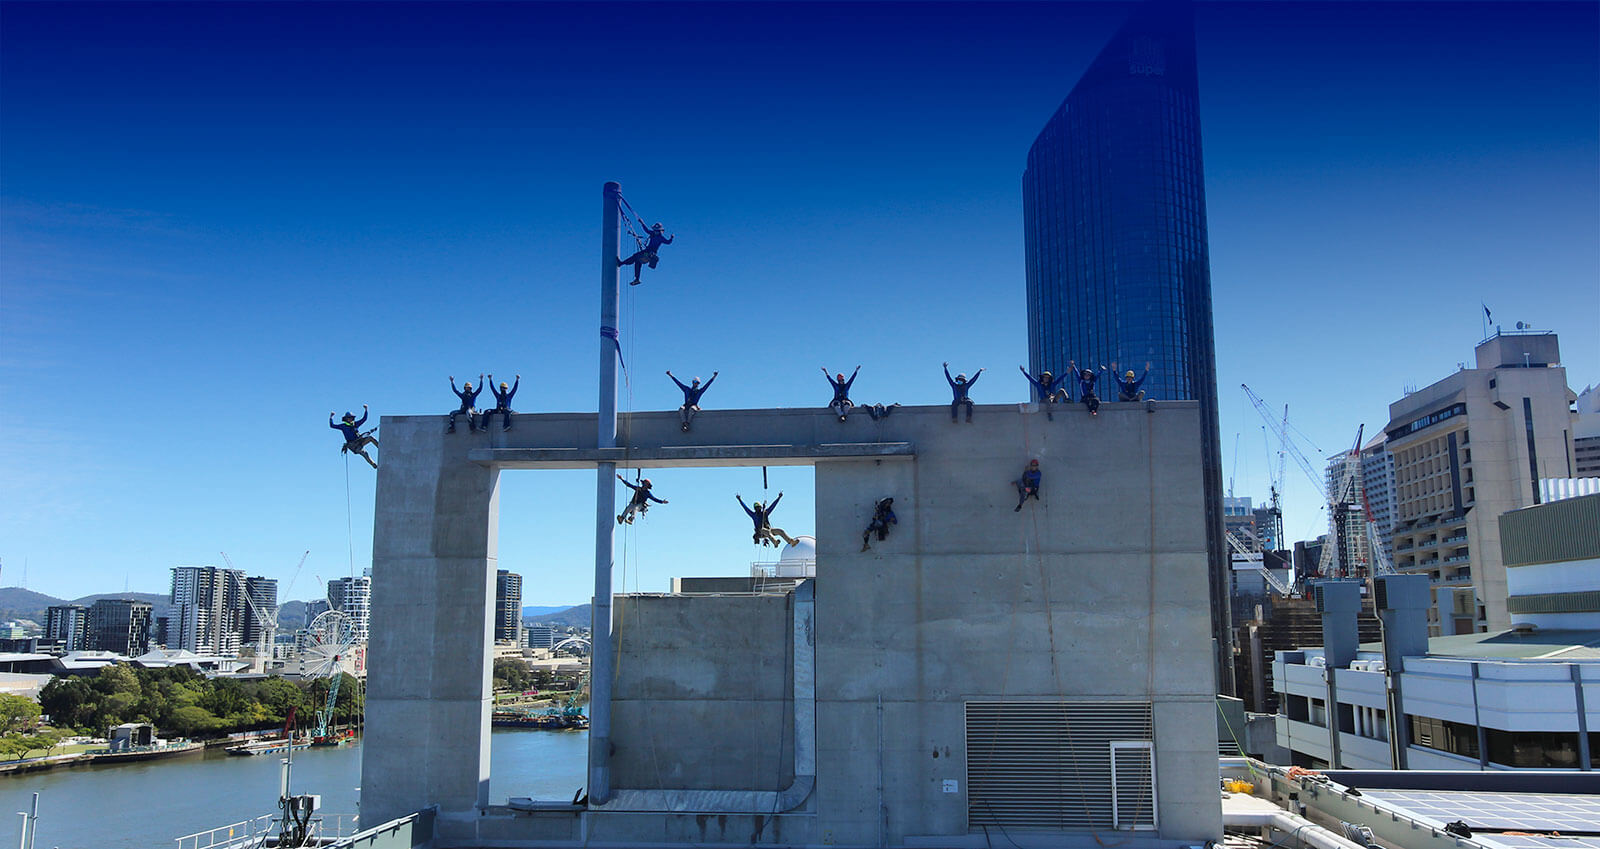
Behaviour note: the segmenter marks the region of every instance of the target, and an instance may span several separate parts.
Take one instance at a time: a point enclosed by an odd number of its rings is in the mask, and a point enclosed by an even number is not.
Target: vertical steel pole
[[[604,462],[597,463],[595,563],[595,586],[592,604],[591,641],[591,683],[589,743],[589,800],[594,803],[604,803],[611,795],[609,764],[612,678],[614,671],[611,612],[616,463]],[[600,353],[597,448],[615,448],[617,433],[617,394],[616,369],[620,347],[617,331],[619,311],[618,262],[620,184],[608,181],[603,188],[603,228],[601,264]]]

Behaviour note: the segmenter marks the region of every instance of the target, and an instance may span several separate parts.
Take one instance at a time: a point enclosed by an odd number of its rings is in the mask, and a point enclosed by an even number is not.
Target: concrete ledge
[[[803,445],[778,444],[766,445],[720,445],[598,449],[554,448],[481,448],[468,450],[468,458],[475,463],[509,469],[563,469],[592,468],[599,463],[606,462],[629,468],[713,467],[720,466],[797,466],[814,465],[816,461],[837,458],[913,457],[915,446],[908,442],[876,442],[842,443]]]

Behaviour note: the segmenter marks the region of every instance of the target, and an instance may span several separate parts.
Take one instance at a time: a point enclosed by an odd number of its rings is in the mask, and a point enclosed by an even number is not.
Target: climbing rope
[[[349,576],[354,577],[353,552],[353,526],[351,490],[349,471],[349,464],[350,460],[348,452],[344,452],[344,463],[347,509],[347,544],[349,560]]]

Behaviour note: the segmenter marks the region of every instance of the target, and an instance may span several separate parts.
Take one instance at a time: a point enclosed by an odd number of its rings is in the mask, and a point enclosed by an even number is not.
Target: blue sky
[[[67,597],[123,589],[165,591],[170,566],[221,560],[288,581],[302,550],[312,555],[286,596],[303,598],[370,559],[373,474],[359,462],[347,470],[324,415],[369,403],[376,415],[450,410],[446,376],[524,375],[523,410],[593,410],[599,187],[614,178],[641,214],[679,234],[656,273],[624,300],[633,410],[675,408],[677,392],[661,373],[721,375],[706,407],[810,406],[828,400],[818,369],[863,366],[857,399],[937,404],[948,397],[938,364],[993,372],[973,392],[979,403],[1021,401],[1026,351],[1020,181],[1027,146],[1130,7],[1123,4],[333,4],[97,5],[3,3],[0,15],[0,582]],[[1470,359],[1485,301],[1505,326],[1520,320],[1560,332],[1574,389],[1600,377],[1600,64],[1595,3],[1200,3],[1197,22],[1224,456],[1239,495],[1265,497],[1269,450],[1238,383],[1247,382],[1327,452],[1349,444],[1359,423],[1379,428],[1405,384],[1429,384]],[[731,494],[761,490],[754,469],[655,474],[668,505],[630,532],[618,586],[660,592],[672,574],[739,573],[758,558]],[[588,472],[504,475],[500,565],[523,573],[528,604],[581,603],[592,585]],[[1291,538],[1314,537],[1326,524],[1307,483],[1291,467],[1286,523]],[[789,492],[776,524],[809,532],[809,470],[774,470],[771,485]]]

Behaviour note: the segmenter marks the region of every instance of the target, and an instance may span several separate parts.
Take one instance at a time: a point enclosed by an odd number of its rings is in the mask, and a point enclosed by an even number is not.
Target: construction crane
[[[1263,552],[1250,550],[1248,546],[1238,538],[1236,534],[1230,531],[1224,534],[1231,548],[1243,558],[1241,562],[1248,568],[1259,570],[1265,580],[1280,596],[1289,597],[1294,594],[1291,587],[1273,574],[1270,570],[1265,567]]]
[[[1240,385],[1267,426],[1278,439],[1281,452],[1294,460],[1311,482],[1315,490],[1335,517],[1340,507],[1336,497],[1353,485],[1354,475],[1359,474],[1359,455],[1361,430],[1358,430],[1356,445],[1352,452],[1345,457],[1333,494],[1329,492],[1323,477],[1306,456],[1294,443],[1288,422],[1288,409],[1286,405],[1281,423],[1276,420],[1264,401],[1245,384]],[[1342,540],[1335,538],[1323,547],[1317,568],[1318,574],[1331,577],[1343,576],[1348,569],[1341,556]],[[1342,527],[1342,523],[1336,523],[1336,536],[1338,528]],[[1357,564],[1347,564],[1351,569]],[[1343,509],[1348,510],[1348,501]]]
[[[281,607],[274,607],[269,611],[261,605],[251,596],[239,570],[235,566],[225,551],[220,553],[228,567],[229,572],[240,585],[239,590],[256,618],[263,623],[262,634],[257,650],[257,656],[270,660],[276,634]],[[309,549],[303,553],[285,590],[292,586],[309,555]]]

